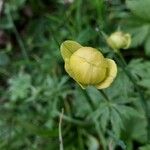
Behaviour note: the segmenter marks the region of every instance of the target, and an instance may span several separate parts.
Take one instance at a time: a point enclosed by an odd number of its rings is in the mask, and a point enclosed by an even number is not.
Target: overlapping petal
[[[60,47],[61,53],[64,60],[69,59],[74,52],[78,50],[78,49],[82,47],[79,43],[78,43],[74,41],[68,40],[64,42],[63,42]]]
[[[103,89],[109,87],[115,78],[117,74],[117,66],[115,62],[113,60],[109,59],[106,58],[106,60],[108,64],[107,76],[105,80],[97,85],[96,84],[96,88],[101,89]]]

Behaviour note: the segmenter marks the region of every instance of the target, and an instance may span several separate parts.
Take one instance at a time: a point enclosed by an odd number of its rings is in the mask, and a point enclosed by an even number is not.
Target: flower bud
[[[113,60],[105,58],[104,57],[101,52],[94,48],[90,47],[84,47],[82,46],[78,43],[73,41],[66,41],[64,42],[63,42],[60,49],[61,49],[61,53],[63,58],[65,62],[65,69],[68,74],[83,88],[90,85],[94,86],[99,89],[107,88],[113,81],[116,76],[117,72],[117,68],[116,64]]]
[[[115,51],[117,52],[117,50],[122,49],[126,49],[130,46],[131,42],[131,38],[130,34],[126,33],[125,33],[118,31],[119,32],[115,32],[110,35],[107,39],[107,42],[110,47]]]

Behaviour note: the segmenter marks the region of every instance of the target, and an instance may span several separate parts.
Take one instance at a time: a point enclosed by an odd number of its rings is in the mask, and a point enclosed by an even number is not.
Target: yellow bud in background
[[[130,34],[126,33],[125,33],[118,31],[119,32],[115,32],[110,35],[107,39],[107,43],[113,50],[117,52],[117,50],[122,49],[126,49],[130,46],[131,42],[131,38]]]
[[[68,41],[70,40],[63,42],[61,45],[61,53],[63,58],[65,62],[65,69],[68,74],[83,88],[90,85],[94,86],[99,89],[108,88],[113,81],[116,76],[117,72],[117,68],[116,64],[113,60],[105,58],[104,57],[102,53],[96,49],[91,47],[84,47],[82,46],[78,43],[74,41]]]

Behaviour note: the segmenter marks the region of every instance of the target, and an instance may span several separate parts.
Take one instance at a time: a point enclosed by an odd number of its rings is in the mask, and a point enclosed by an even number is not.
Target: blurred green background
[[[138,92],[135,87],[138,86],[147,104],[147,111],[150,114],[150,39],[150,0],[53,0],[2,0],[3,5],[0,17],[0,150],[58,150],[60,145],[58,128],[61,109],[64,108],[64,113],[62,125],[62,133],[64,150],[96,150],[105,149],[112,150],[116,149],[139,150],[150,150],[150,139],[147,140],[148,126],[147,117]],[[68,76],[64,69],[64,63],[60,53],[60,44],[67,39],[74,40],[84,45],[95,47],[101,50],[105,56],[115,59],[113,51],[108,47],[104,38],[101,32],[103,31],[108,35],[117,30],[131,33],[132,39],[132,44],[128,50],[120,50],[127,63],[126,67],[135,80],[136,85],[129,78],[122,67],[118,64],[118,73],[117,78],[111,87],[104,90],[111,101],[109,106],[102,94],[92,87],[87,88],[85,92]],[[91,99],[96,108],[91,109],[87,99]]]

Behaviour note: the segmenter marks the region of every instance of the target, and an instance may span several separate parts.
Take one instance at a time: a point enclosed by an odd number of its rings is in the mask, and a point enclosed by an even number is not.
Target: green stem
[[[88,100],[89,105],[93,111],[96,109],[96,108],[91,98],[86,90],[82,90],[83,93],[86,98],[87,102]]]
[[[99,139],[99,141],[101,141],[102,146],[104,150],[106,150],[106,142],[105,137],[104,137],[102,132],[101,129],[96,121],[94,121],[96,131],[97,131]],[[90,106],[92,111],[94,111],[96,108],[94,104],[87,91],[86,90],[82,90],[82,91],[86,98],[89,104],[89,106]]]
[[[60,150],[64,150],[63,146],[63,142],[62,131],[62,122],[63,118],[64,110],[63,108],[60,116],[59,125],[59,139],[60,145],[59,143],[60,147]]]
[[[65,115],[64,113],[63,118],[63,120],[77,125],[85,127],[88,126],[92,125],[90,124],[92,123],[88,122],[84,121],[84,122],[80,120],[75,119]],[[62,114],[60,112],[56,112],[56,115],[60,116]]]
[[[145,109],[145,113],[147,120],[148,123],[147,128],[147,137],[149,141],[150,137],[150,120],[148,106],[145,98],[142,92],[142,91],[139,86],[136,82],[136,80],[131,73],[127,68],[127,64],[124,58],[120,52],[118,52],[115,56],[116,61],[118,61],[118,65],[119,63],[121,67],[125,73],[129,78],[132,83],[134,84],[135,88],[137,91],[140,97],[141,103],[142,104],[144,111]],[[118,59],[119,57],[119,61]]]
[[[117,54],[125,67],[127,66],[127,63],[120,51],[119,49]]]
[[[78,141],[80,149],[81,150],[85,149],[84,148],[84,144],[82,134],[82,130],[81,129],[77,129],[78,135]]]
[[[106,150],[107,145],[106,142],[105,138],[102,132],[101,133],[101,129],[96,121],[94,122],[95,124],[95,126],[97,133],[98,131],[99,141],[101,141],[101,145],[102,143],[103,150]]]
[[[106,93],[102,90],[98,90],[108,103],[109,101],[110,103],[110,100]]]

